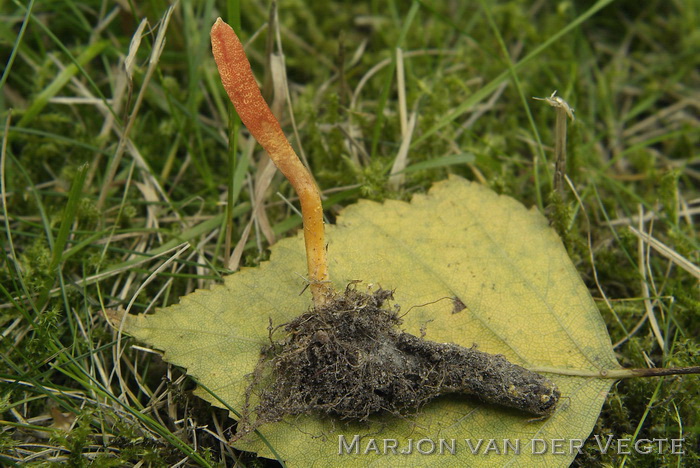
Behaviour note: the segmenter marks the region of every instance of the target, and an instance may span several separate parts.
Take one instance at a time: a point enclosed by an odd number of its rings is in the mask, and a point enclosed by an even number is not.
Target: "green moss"
[[[27,245],[26,251],[21,254],[19,262],[25,284],[30,291],[37,292],[41,290],[47,282],[53,278],[53,273],[50,269],[51,259],[52,256],[45,239],[39,238]]]
[[[680,171],[670,171],[663,175],[660,180],[658,193],[659,199],[663,207],[663,213],[668,221],[674,225],[678,225],[678,183],[680,175]]]
[[[361,195],[365,198],[376,200],[382,200],[386,198],[387,190],[387,173],[390,166],[388,162],[380,159],[375,159],[368,165],[357,172],[357,178],[360,182]]]
[[[85,223],[90,226],[97,226],[102,217],[102,214],[94,199],[88,197],[84,197],[80,199],[77,214],[78,222]]]
[[[549,196],[548,217],[551,225],[559,235],[563,242],[568,247],[570,243],[569,238],[570,229],[572,221],[574,207],[564,201],[558,192],[551,192]]]

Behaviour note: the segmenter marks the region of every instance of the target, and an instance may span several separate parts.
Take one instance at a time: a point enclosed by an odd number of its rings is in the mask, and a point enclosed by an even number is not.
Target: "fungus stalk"
[[[293,186],[299,198],[301,205],[308,272],[309,279],[314,305],[318,307],[326,303],[331,295],[332,290],[328,282],[328,271],[326,259],[324,240],[323,211],[319,192],[311,175],[300,160],[282,131],[280,125],[262,96],[254,77],[242,44],[232,28],[219,17],[211,29],[212,50],[217,65],[223,86],[242,121],[254,137],[268,153],[272,161]]]

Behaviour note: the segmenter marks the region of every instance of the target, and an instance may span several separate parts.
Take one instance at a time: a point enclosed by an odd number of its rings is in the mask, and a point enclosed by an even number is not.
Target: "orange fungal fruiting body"
[[[305,242],[310,285],[315,305],[319,306],[325,303],[331,291],[329,284],[324,239],[323,213],[319,192],[311,175],[297,156],[284,134],[278,122],[260,93],[242,44],[232,28],[219,17],[211,29],[211,38],[213,54],[225,89],[244,125],[267,152],[275,165],[290,182],[298,194],[302,210]]]

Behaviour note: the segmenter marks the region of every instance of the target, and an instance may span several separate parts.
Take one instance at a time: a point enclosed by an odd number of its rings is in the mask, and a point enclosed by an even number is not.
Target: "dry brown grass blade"
[[[649,299],[650,293],[647,274],[648,264],[648,249],[645,253],[644,243],[640,237],[638,244],[638,258],[641,290],[646,313],[648,319],[657,342],[663,351],[665,348],[665,342],[658,324],[652,301]],[[643,209],[640,204],[639,209],[639,228],[641,232],[645,228],[642,221],[643,217]]]
[[[415,128],[417,119],[417,112],[414,111],[411,115],[409,122],[407,125],[407,133],[402,139],[400,147],[391,170],[392,175],[390,177],[388,182],[391,189],[395,190],[399,190],[404,183],[405,179],[405,174],[401,172],[407,167],[408,161],[408,154],[410,149],[410,145]]]
[[[252,226],[255,221],[255,213],[264,212],[263,207],[264,195],[272,180],[276,172],[276,168],[268,158],[268,163],[265,167],[259,174],[259,180],[256,184],[253,194],[253,215],[246,226],[228,261],[228,268],[233,271],[238,269]]]
[[[144,173],[148,182],[154,185],[160,194],[166,199],[165,192],[149,170],[144,160],[129,137],[142,103],[145,97],[147,87],[155,72],[165,45],[165,34],[174,9],[172,5],[163,16],[149,60],[149,64],[143,79],[142,85],[137,96],[133,107],[119,136],[119,142],[113,158],[110,161],[97,203],[98,208],[103,207],[125,150],[128,149],[130,153]]]
[[[674,250],[655,238],[630,226],[629,228],[632,233],[647,244],[661,255],[667,258],[676,265],[689,273],[699,280],[700,280],[700,268]]]

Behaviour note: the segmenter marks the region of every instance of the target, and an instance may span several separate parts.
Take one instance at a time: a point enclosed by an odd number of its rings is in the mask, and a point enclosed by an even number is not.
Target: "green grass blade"
[[[457,119],[461,115],[474,106],[483,100],[498,88],[503,81],[509,76],[511,70],[505,70],[495,78],[466,99],[458,106],[442,118],[432,127],[427,130],[419,137],[413,140],[411,147],[414,147]],[[521,60],[513,65],[512,71],[517,71],[539,55],[552,45],[584,22],[599,11],[615,0],[600,0],[584,13],[578,17],[564,28],[546,40],[534,50]]]
[[[62,254],[66,244],[72,226],[77,216],[78,207],[82,196],[82,192],[88,169],[88,164],[86,163],[79,167],[72,183],[57,236],[54,242],[50,269],[53,271],[58,267],[62,259]]]
[[[31,0],[25,11],[25,16],[22,22],[22,25],[16,39],[9,57],[0,79],[0,89],[3,88],[10,74],[16,56],[18,52],[28,25],[30,16],[34,6],[35,0]]]
[[[380,138],[385,118],[384,115],[384,110],[392,87],[393,79],[396,69],[396,54],[392,52],[392,57],[391,64],[386,72],[384,86],[377,105],[376,114],[376,120],[374,124],[371,150],[370,153],[371,157],[374,157],[378,148]],[[419,9],[420,5],[418,2],[413,2],[411,7],[405,19],[395,48],[401,48]]]
[[[27,126],[44,108],[48,104],[49,100],[57,94],[68,82],[73,77],[78,73],[79,69],[103,52],[109,44],[107,41],[100,41],[90,45],[75,59],[75,63],[69,65],[59,73],[53,81],[33,99],[32,103],[19,121],[18,126]]]

